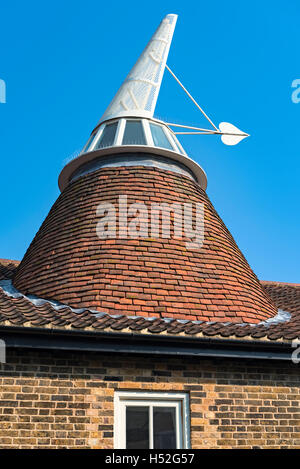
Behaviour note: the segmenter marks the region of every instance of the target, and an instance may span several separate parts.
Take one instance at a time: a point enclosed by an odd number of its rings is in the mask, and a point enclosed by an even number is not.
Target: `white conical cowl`
[[[147,117],[149,118],[153,117],[154,112],[167,59],[178,15],[168,14],[162,21],[138,60],[121,86],[119,90],[106,110],[99,123],[109,119],[127,116]]]

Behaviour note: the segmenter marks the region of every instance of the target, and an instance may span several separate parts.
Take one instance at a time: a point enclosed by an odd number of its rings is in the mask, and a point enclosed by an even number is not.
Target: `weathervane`
[[[178,135],[220,135],[224,144],[229,145],[234,145],[250,135],[231,124],[226,122],[221,122],[218,128],[212,121],[166,63],[177,19],[177,15],[169,14],[163,20],[149,42],[102,117],[100,123],[106,120],[118,117],[134,116],[146,118],[153,118],[155,108],[165,68],[167,69],[191,100],[197,107],[208,121],[213,128],[209,129],[173,123],[166,123],[167,126],[186,129],[186,131],[172,131]]]
[[[166,124],[171,127],[178,127],[193,130],[196,132],[184,131],[186,132],[173,132],[177,135],[221,135],[221,139],[224,144],[229,145],[235,145],[245,138],[250,135],[242,131],[232,124],[227,122],[221,122],[218,128],[208,116],[197,102],[184,86],[178,78],[166,63],[165,67],[174,78],[184,91],[191,100],[201,112],[211,125],[212,125],[213,129],[207,129],[196,127],[171,123]]]
[[[154,165],[174,170],[176,162],[183,165],[177,171],[185,171],[183,167],[189,169],[187,174],[191,174],[205,191],[207,184],[207,178],[201,166],[188,156],[178,139],[178,135],[219,135],[223,143],[227,145],[234,145],[249,136],[230,123],[223,122],[217,127],[183,85],[167,64],[167,60],[178,15],[170,14],[163,19],[134,66],[127,76],[94,129],[79,155],[71,160],[63,169],[59,178],[59,186],[62,191],[70,181],[99,166],[103,166],[107,160],[113,165],[118,165],[121,160],[123,165],[137,164]],[[169,123],[155,118],[154,113],[165,69],[167,69],[191,100],[197,107],[210,124],[210,128],[205,128],[175,123]]]

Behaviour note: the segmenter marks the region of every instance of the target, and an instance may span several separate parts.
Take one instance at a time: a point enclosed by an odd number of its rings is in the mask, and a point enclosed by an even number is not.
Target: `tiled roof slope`
[[[135,167],[103,168],[80,178],[69,185],[58,198],[29,248],[17,271],[13,285],[25,294],[32,294],[42,298],[52,299],[76,308],[88,308],[111,314],[191,320],[256,323],[274,317],[277,311],[269,296],[264,290],[203,190],[190,178],[165,170],[139,166]],[[100,240],[96,233],[97,221],[96,210],[99,203],[108,201],[118,207],[118,195],[127,195],[129,204],[137,202],[145,203],[149,207],[150,203],[203,203],[205,212],[205,240],[201,249],[186,249],[186,239],[153,239],[149,238]]]
[[[265,290],[269,295],[279,310],[280,309],[290,312],[293,315],[300,315],[300,284],[296,284],[280,282],[260,281]]]
[[[47,301],[34,302],[26,297],[14,298],[0,289],[0,326],[29,327],[60,329],[73,329],[94,331],[142,333],[175,335],[179,334],[183,336],[231,338],[249,340],[289,341],[300,336],[300,285],[271,282],[262,282],[263,287],[267,289],[276,306],[291,314],[291,319],[280,323],[265,323],[252,325],[228,323],[173,320],[167,320],[160,318],[147,318],[139,316],[134,317],[125,315],[113,316],[106,313],[103,314],[88,310],[78,311],[66,306],[58,306]]]
[[[7,279],[11,279],[14,275],[16,271],[17,266],[20,264],[20,261],[4,259],[0,259],[0,280]]]

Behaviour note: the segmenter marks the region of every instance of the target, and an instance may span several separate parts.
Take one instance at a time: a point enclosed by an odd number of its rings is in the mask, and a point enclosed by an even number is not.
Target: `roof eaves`
[[[193,337],[159,334],[144,334],[132,332],[94,331],[68,329],[70,330],[20,327],[7,327],[0,327],[0,336],[8,348],[40,349],[74,351],[121,353],[134,354],[156,354],[175,356],[191,356],[219,358],[271,359],[291,361],[293,348],[290,341],[280,341],[250,340],[216,337]]]

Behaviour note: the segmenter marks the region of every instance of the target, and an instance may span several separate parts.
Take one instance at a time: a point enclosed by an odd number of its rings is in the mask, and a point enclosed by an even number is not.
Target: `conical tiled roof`
[[[13,279],[14,286],[24,294],[31,294],[44,299],[51,299],[76,308],[87,308],[111,315],[118,314],[162,318],[244,323],[257,323],[276,316],[277,310],[259,282],[205,193],[206,177],[203,169],[187,156],[175,134],[166,123],[153,118],[156,102],[177,17],[176,15],[167,15],[118,92],[79,156],[64,167],[59,179],[62,192],[30,246]],[[129,204],[143,204],[144,210],[139,223],[144,226],[144,234],[125,237],[122,230],[106,238],[98,230],[100,212],[104,215],[103,204],[110,204],[115,212],[110,212],[108,223],[118,215],[120,224],[120,197]],[[165,203],[171,206],[175,203],[185,212],[186,205],[196,207],[188,230],[184,219],[184,236],[178,236],[178,216],[172,212],[172,228],[169,234],[164,228],[153,234],[152,205]],[[190,244],[196,221],[197,236],[204,232],[203,243]],[[198,206],[205,224],[197,225]],[[200,107],[202,112],[214,127],[213,133],[222,134]],[[102,212],[97,209],[102,203]]]
[[[24,294],[33,294],[44,299],[52,299],[77,308],[90,308],[101,312],[139,316],[211,321],[258,323],[276,315],[277,310],[264,290],[209,200],[204,190],[190,177],[154,167],[136,166],[105,167],[87,174],[70,183],[58,198],[29,248],[17,271],[13,285]],[[118,207],[119,195],[127,195],[128,204],[139,202],[149,207],[151,203],[204,203],[204,243],[199,249],[188,249],[186,239],[141,237],[136,239],[126,238],[100,239],[97,234],[97,208],[100,203],[109,202]]]

